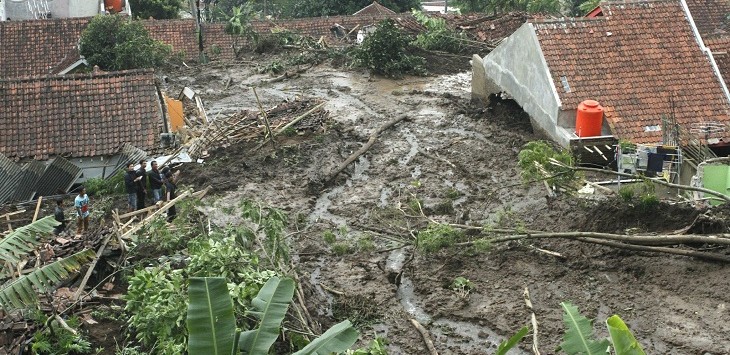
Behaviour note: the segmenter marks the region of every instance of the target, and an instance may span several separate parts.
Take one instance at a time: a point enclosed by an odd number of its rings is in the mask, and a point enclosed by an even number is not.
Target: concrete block
[[[471,98],[472,103],[479,106],[487,106],[489,93],[487,91],[487,77],[484,65],[482,59],[478,54],[474,54],[471,61],[472,65]]]

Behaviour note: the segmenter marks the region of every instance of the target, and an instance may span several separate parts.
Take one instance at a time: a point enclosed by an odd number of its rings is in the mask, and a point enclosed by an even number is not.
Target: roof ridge
[[[633,5],[651,3],[674,3],[679,4],[679,0],[605,0],[600,3],[601,7],[605,6],[626,5]]]
[[[0,83],[17,82],[22,82],[42,80],[67,79],[76,79],[83,78],[90,79],[112,77],[117,77],[130,76],[140,74],[153,74],[155,69],[149,68],[143,68],[141,69],[133,69],[114,71],[106,71],[83,73],[68,74],[64,75],[54,74],[49,74],[9,78],[0,78]]]

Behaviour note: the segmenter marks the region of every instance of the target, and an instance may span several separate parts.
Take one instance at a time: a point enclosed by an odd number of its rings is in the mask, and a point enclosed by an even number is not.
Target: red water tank
[[[105,8],[108,11],[112,13],[118,13],[122,11],[124,4],[124,0],[104,0]]]
[[[576,134],[580,137],[587,137],[600,136],[602,128],[604,109],[596,100],[585,100],[578,105],[576,117]]]

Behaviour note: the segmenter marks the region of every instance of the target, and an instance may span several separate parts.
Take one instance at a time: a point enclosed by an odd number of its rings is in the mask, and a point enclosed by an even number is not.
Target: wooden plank
[[[38,199],[34,215],[31,223],[35,222],[37,219],[42,202],[43,198],[43,196],[40,196]]]

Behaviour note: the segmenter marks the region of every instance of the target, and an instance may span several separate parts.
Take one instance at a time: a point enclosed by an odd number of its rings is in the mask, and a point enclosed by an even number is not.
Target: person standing
[[[88,228],[89,222],[90,211],[89,210],[89,198],[86,192],[85,187],[81,186],[79,192],[74,201],[74,206],[77,212],[77,228],[76,233],[78,237],[82,232],[86,232]]]
[[[136,173],[137,177],[140,178],[137,182],[137,210],[145,208],[145,200],[147,189],[147,175],[146,168],[147,164],[145,159],[139,161],[140,167]]]
[[[166,199],[168,203],[177,197],[176,192],[177,187],[176,184],[179,171],[174,173],[168,170],[165,174]],[[168,216],[167,221],[171,222],[175,219],[176,215],[176,210],[174,205],[167,210]]]
[[[131,212],[137,210],[137,183],[141,178],[136,177],[136,172],[134,169],[134,164],[130,162],[127,166],[127,171],[124,177],[125,183],[125,187],[128,197],[129,211]]]
[[[153,202],[156,203],[162,200],[162,187],[163,183],[161,174],[158,169],[158,165],[156,161],[151,161],[151,171],[149,174],[149,182],[150,188],[152,192],[153,198]]]
[[[59,197],[56,201],[57,205],[54,212],[54,217],[57,222],[60,222],[60,224],[54,228],[54,235],[58,235],[66,229],[66,221],[63,208],[63,199]]]

